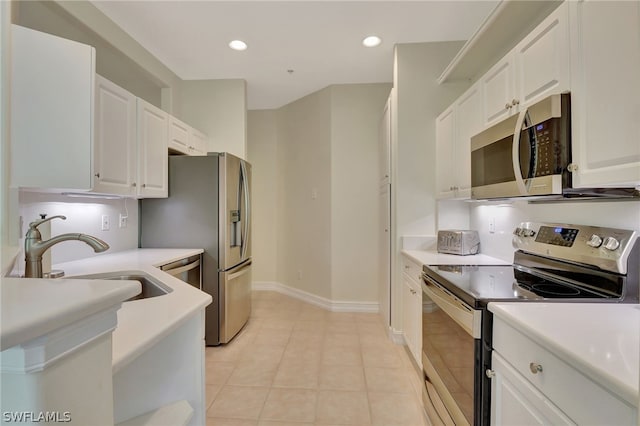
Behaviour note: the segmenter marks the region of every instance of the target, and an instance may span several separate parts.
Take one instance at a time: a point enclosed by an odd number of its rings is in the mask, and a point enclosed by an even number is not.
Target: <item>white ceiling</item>
[[[496,1],[261,1],[92,1],[97,7],[182,79],[246,79],[248,86],[248,109],[276,108],[332,84],[392,82],[393,45],[399,43],[458,40],[467,40],[497,5]],[[375,48],[364,48],[361,43],[364,37],[373,33],[383,38],[383,44]],[[229,50],[228,42],[240,38],[250,46],[245,52]]]

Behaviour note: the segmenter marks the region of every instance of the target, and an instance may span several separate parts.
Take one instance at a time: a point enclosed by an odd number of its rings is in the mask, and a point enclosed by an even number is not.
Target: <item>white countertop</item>
[[[405,249],[400,252],[418,263],[424,265],[509,265],[513,263],[482,254],[462,256],[447,254],[443,254],[439,253],[435,250],[409,250]]]
[[[640,305],[607,303],[594,304],[568,303],[498,303],[489,303],[489,310],[515,328],[553,353],[558,357],[633,405],[638,405],[640,368]]]
[[[0,350],[5,350],[44,335],[116,305],[140,292],[140,283],[131,281],[36,279],[32,278],[13,278],[3,277],[0,284],[1,304]]]
[[[113,369],[114,373],[176,329],[200,310],[205,308],[212,300],[211,296],[162,271],[156,267],[184,258],[201,253],[203,249],[135,249],[110,254],[106,253],[90,258],[54,265],[54,269],[61,269],[65,271],[66,276],[83,275],[126,270],[143,271],[156,278],[174,291],[162,296],[125,302],[118,312],[118,325],[113,334]],[[83,280],[72,280],[76,283]]]

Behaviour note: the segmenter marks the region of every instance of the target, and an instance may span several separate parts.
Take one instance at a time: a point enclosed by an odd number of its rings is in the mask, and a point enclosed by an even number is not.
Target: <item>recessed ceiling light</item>
[[[373,47],[377,46],[381,44],[382,40],[380,37],[376,36],[369,36],[365,38],[364,38],[362,42],[362,44],[366,47]]]
[[[247,45],[246,43],[240,40],[234,40],[229,43],[229,47],[232,49],[240,51],[246,50],[248,46]]]

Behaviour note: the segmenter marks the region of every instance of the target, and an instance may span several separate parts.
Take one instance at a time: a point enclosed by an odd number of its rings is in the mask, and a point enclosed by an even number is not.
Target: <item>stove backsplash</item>
[[[536,204],[530,204],[525,201],[515,201],[508,203],[496,203],[469,204],[469,229],[476,229],[479,233],[481,244],[481,253],[508,261],[512,261],[514,249],[511,244],[513,230],[519,224],[526,221],[543,222],[549,222],[603,226],[625,229],[640,230],[640,202],[636,201],[598,202],[571,202]]]

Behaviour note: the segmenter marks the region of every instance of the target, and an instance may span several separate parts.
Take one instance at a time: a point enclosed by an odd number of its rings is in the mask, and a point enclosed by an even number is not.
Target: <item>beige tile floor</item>
[[[380,316],[376,314],[335,313],[274,292],[257,291],[253,293],[252,315],[248,323],[236,338],[226,345],[206,348],[206,379],[207,425],[227,426],[362,425],[390,426],[395,425],[420,426],[428,425],[423,416],[419,394],[420,381],[404,348],[391,342],[386,335]]]

